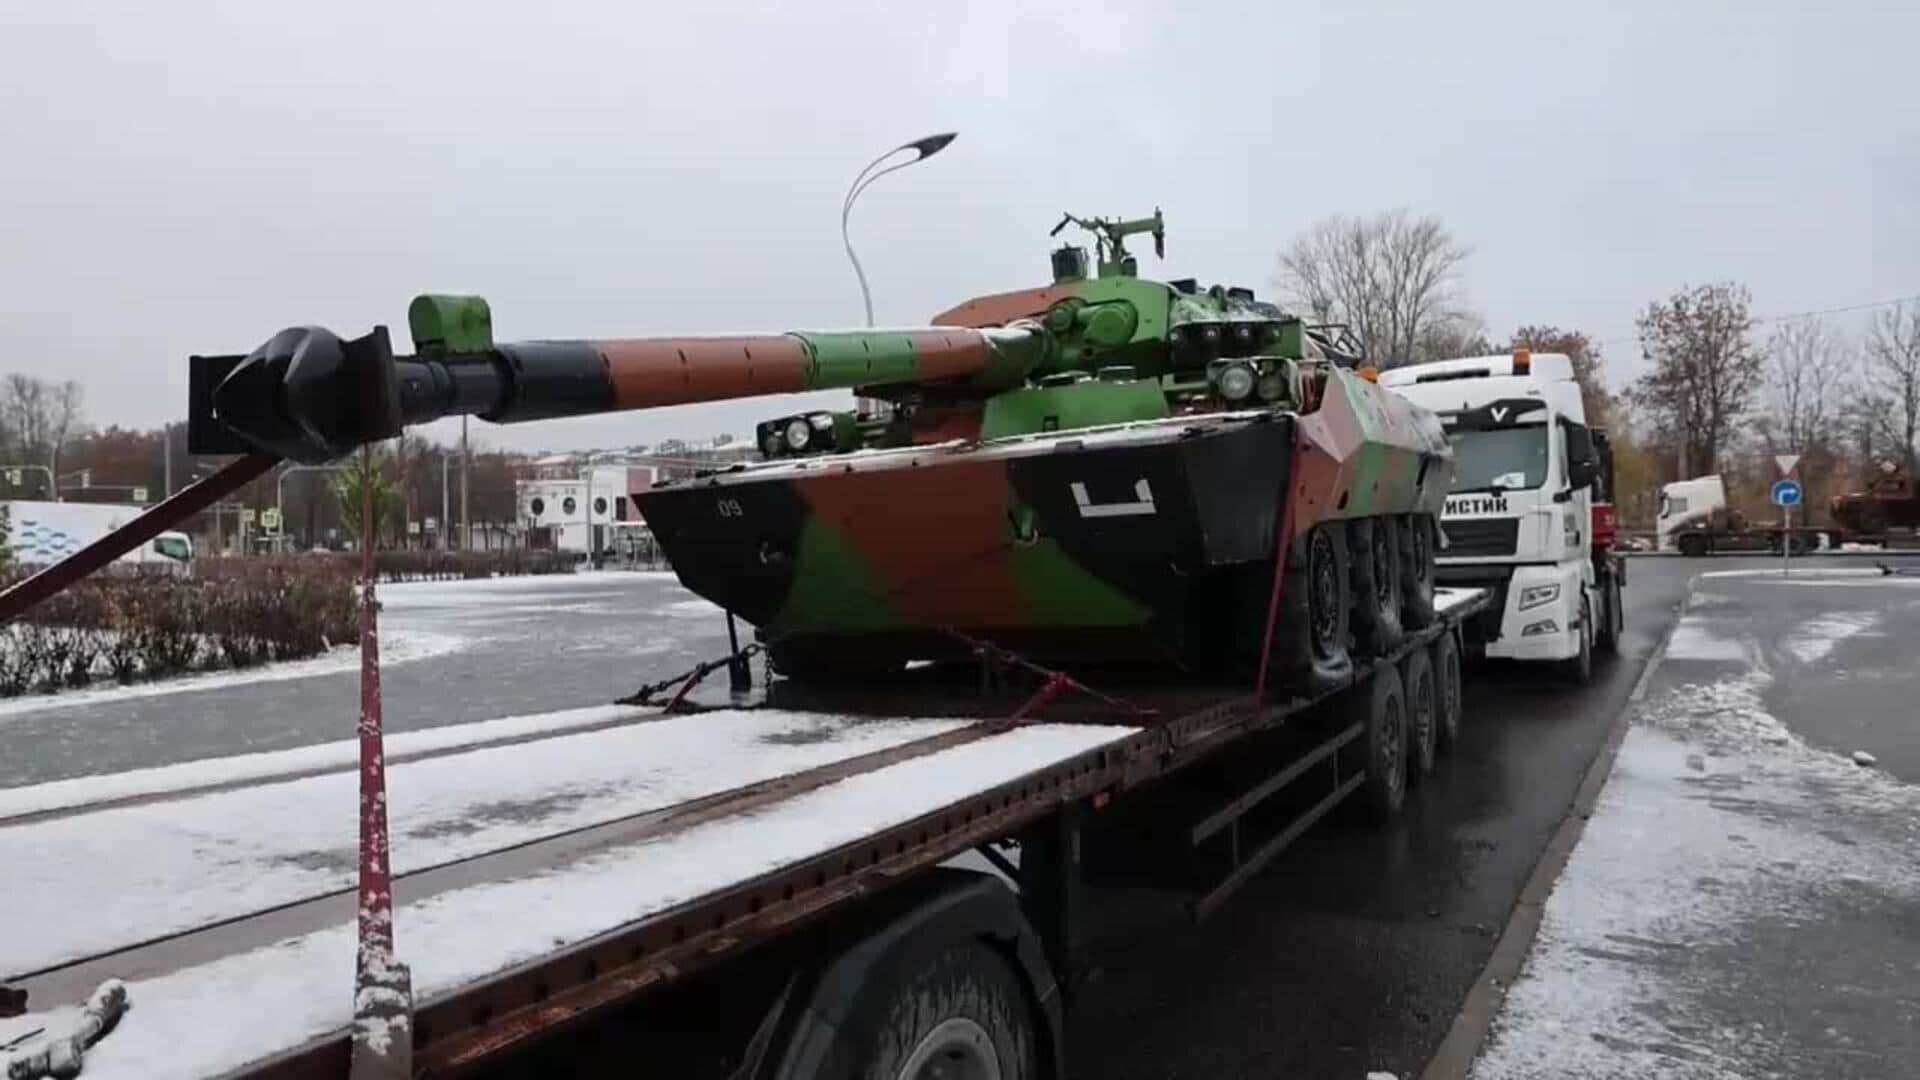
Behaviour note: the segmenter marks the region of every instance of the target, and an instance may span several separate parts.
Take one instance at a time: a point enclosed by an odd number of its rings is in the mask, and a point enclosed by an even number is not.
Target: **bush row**
[[[335,645],[357,641],[357,601],[353,578],[343,565],[322,561],[293,566],[293,560],[204,559],[193,578],[150,573],[94,575],[42,603],[21,620],[0,628],[0,696],[86,685],[105,678],[124,683],[198,670],[251,667],[264,662],[313,656]]]
[[[381,551],[374,554],[376,571],[382,581],[403,581],[487,578],[497,576],[574,573],[577,561],[572,554],[553,551],[517,548],[494,551]],[[357,573],[359,565],[359,555],[340,556],[346,558]]]

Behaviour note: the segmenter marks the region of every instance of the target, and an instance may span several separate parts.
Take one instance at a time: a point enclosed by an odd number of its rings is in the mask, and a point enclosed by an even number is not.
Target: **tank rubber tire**
[[[1462,720],[1462,687],[1460,653],[1458,644],[1453,632],[1448,630],[1436,638],[1431,647],[1436,693],[1436,748],[1439,753],[1448,753],[1458,744]]]
[[[1397,534],[1392,518],[1362,518],[1349,521],[1347,529],[1353,614],[1352,618],[1354,645],[1357,654],[1367,657],[1386,655],[1398,646],[1403,638],[1400,614],[1399,556]]]
[[[1031,996],[1010,963],[986,944],[969,941],[907,951],[862,990],[861,998],[840,1031],[835,1048],[807,1080],[928,1080],[944,1076],[996,1076],[1003,1080],[1040,1080],[1040,1038]]]
[[[1289,553],[1275,635],[1274,661],[1286,687],[1298,696],[1313,697],[1345,685],[1352,679],[1353,665],[1349,647],[1351,594],[1345,526],[1339,522],[1325,522],[1313,527],[1295,541]]]
[[[1436,525],[1430,515],[1410,514],[1399,517],[1397,532],[1400,555],[1401,618],[1404,628],[1410,630],[1423,628],[1432,624],[1437,617],[1434,602],[1435,577],[1434,562]]]
[[[1361,787],[1366,815],[1377,823],[1384,823],[1398,814],[1404,801],[1407,773],[1407,729],[1405,699],[1398,671],[1394,665],[1381,665],[1356,696],[1363,711],[1364,739],[1366,751],[1366,778]]]
[[[1429,651],[1425,648],[1415,648],[1401,661],[1400,672],[1406,701],[1407,781],[1410,786],[1434,769],[1437,747],[1438,709],[1439,695],[1436,676]]]

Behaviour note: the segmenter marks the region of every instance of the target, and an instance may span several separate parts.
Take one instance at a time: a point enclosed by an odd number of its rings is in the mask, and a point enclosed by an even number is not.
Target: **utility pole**
[[[469,512],[470,457],[467,426],[468,416],[464,413],[461,418],[461,461],[462,481],[460,487],[460,505],[461,539],[462,550],[470,550],[472,546],[472,534]]]
[[[162,501],[173,494],[172,473],[171,430],[171,423],[166,421],[163,425],[163,497]]]
[[[441,454],[442,472],[442,504],[439,522],[439,534],[436,538],[441,549],[446,550],[451,547],[450,536],[452,529],[452,522],[449,512],[449,457],[443,450]]]

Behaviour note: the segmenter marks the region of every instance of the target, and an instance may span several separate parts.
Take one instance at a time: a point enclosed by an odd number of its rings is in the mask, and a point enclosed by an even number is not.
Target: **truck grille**
[[[1443,522],[1442,527],[1449,546],[1435,554],[1443,558],[1500,556],[1509,556],[1516,553],[1519,518],[1493,518]]]

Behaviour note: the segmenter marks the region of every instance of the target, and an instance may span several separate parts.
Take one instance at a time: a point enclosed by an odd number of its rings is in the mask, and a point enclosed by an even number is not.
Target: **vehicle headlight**
[[[1257,392],[1260,399],[1265,402],[1274,402],[1285,396],[1287,389],[1287,383],[1284,375],[1278,371],[1272,371],[1261,376],[1257,383]]]
[[[1221,368],[1216,375],[1216,387],[1221,396],[1229,402],[1236,402],[1244,400],[1252,394],[1257,380],[1252,369],[1245,364],[1233,364]]]
[[[1522,632],[1522,636],[1537,636],[1556,633],[1560,630],[1554,620],[1549,619],[1527,625]]]
[[[1558,600],[1560,593],[1560,584],[1546,584],[1526,587],[1522,589],[1517,610],[1525,611]]]
[[[833,417],[831,413],[822,412],[809,415],[809,421],[813,428],[824,432],[833,426]]]
[[[788,422],[784,432],[787,445],[796,452],[804,451],[810,444],[812,436],[812,429],[806,417],[797,417]]]
[[[763,431],[760,445],[764,455],[770,458],[779,456],[783,448],[782,437],[778,427],[770,425]]]

